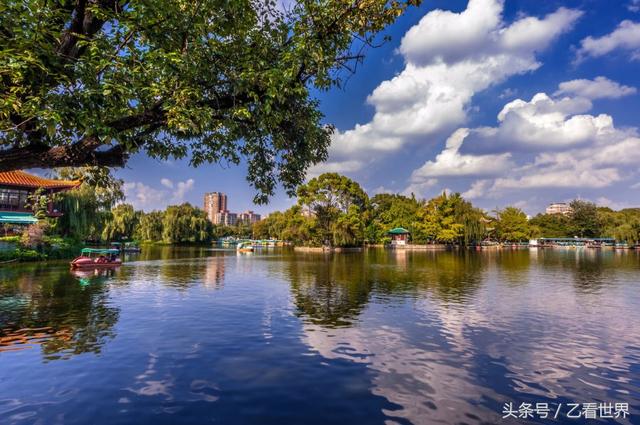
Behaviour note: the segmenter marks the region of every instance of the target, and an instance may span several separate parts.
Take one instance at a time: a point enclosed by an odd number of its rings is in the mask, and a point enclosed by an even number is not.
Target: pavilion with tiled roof
[[[50,179],[44,178],[21,171],[10,171],[8,172],[0,172],[0,223],[27,224],[37,221],[33,216],[32,212],[27,206],[29,196],[39,189],[43,189],[45,194],[52,194],[58,192],[72,189],[80,185],[81,181],[70,181]],[[54,209],[53,203],[49,202],[47,214],[50,216],[57,216],[61,215],[58,211]]]

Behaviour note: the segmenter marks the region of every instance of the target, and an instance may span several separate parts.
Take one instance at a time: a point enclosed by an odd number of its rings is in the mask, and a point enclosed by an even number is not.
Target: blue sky
[[[513,204],[534,215],[549,203],[578,197],[616,208],[640,205],[640,118],[640,0],[541,1],[537,0],[442,1],[425,1],[422,7],[412,9],[384,32],[393,38],[381,48],[370,50],[364,63],[343,88],[317,94],[327,122],[336,125],[329,161],[310,170],[309,177],[327,171],[337,171],[355,179],[371,194],[382,191],[399,192],[427,198],[446,190],[457,191],[486,210]],[[209,191],[227,192],[231,211],[253,209],[262,213],[286,208],[295,202],[280,191],[267,206],[253,206],[254,189],[245,181],[245,167],[213,164],[194,169],[181,161],[161,162],[138,154],[117,175],[125,180],[128,201],[145,211],[184,201],[201,206],[203,194]]]

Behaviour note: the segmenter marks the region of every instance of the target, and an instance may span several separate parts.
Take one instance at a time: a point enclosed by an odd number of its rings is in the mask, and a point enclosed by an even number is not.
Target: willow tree
[[[56,194],[55,201],[64,215],[53,220],[53,225],[56,232],[60,234],[73,237],[77,239],[99,239],[106,221],[111,215],[110,211],[113,206],[124,199],[123,186],[123,181],[114,177],[106,167],[85,167],[73,168],[69,167],[56,170],[55,177],[68,180],[81,180],[81,185],[77,188]]]
[[[163,224],[164,212],[160,211],[150,211],[152,212],[142,214],[135,231],[135,237],[143,241],[152,241],[154,242],[162,240]]]
[[[448,194],[445,192],[429,201],[417,211],[417,221],[415,225],[417,237],[413,239],[420,242],[433,241],[451,244],[467,245],[482,239],[485,233],[485,215],[480,209],[476,208],[469,202],[463,199],[459,193]]]
[[[170,206],[165,210],[162,221],[162,234],[164,242],[173,243],[198,243],[209,242],[212,237],[213,231],[211,222],[207,218],[206,213],[202,210],[193,206],[188,203]]]
[[[362,62],[364,50],[378,42],[376,35],[418,0],[306,0],[282,4],[273,0],[4,0],[0,8],[0,172],[23,168],[91,165],[122,166],[131,154],[142,151],[154,158],[189,158],[190,164],[248,161],[248,179],[257,189],[256,201],[265,201],[279,180],[290,193],[304,179],[307,167],[326,159],[332,127],[323,125],[317,101],[310,94],[313,89],[325,90],[338,84]]]
[[[128,204],[120,204],[111,210],[111,216],[107,221],[102,232],[102,239],[106,241],[119,241],[133,238],[134,234],[142,213],[139,211],[135,211],[132,205]]]

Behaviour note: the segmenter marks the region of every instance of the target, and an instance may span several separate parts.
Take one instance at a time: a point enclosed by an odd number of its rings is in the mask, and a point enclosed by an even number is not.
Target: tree
[[[379,242],[383,241],[388,231],[393,228],[400,227],[408,229],[413,235],[415,231],[416,213],[421,206],[420,202],[416,200],[415,196],[409,197],[397,194],[392,194],[385,193],[381,194],[377,194],[370,200],[371,210],[371,221],[367,229],[367,238],[372,242]]]
[[[111,215],[111,208],[118,202],[124,200],[124,194],[122,189],[123,181],[114,177],[107,167],[82,167],[80,168],[64,168],[56,170],[54,177],[69,180],[78,180],[82,182],[80,186],[69,191],[58,193],[55,201],[63,215],[53,220],[53,228],[56,233],[82,240],[89,238],[98,240],[105,224]]]
[[[459,193],[449,195],[445,192],[429,201],[416,213],[417,220],[415,228],[414,241],[419,243],[430,242],[454,243],[466,245],[481,240],[486,232],[484,221],[486,217],[484,213],[462,198]]]
[[[528,220],[526,214],[518,208],[510,206],[502,210],[497,211],[497,217],[496,230],[498,238],[502,241],[513,242],[517,242],[527,240],[530,235],[530,230]]]
[[[597,237],[600,233],[600,226],[598,220],[598,212],[595,203],[579,200],[575,200],[570,203],[572,210],[570,217],[571,219],[571,228],[575,236],[586,237]]]
[[[111,210],[111,217],[107,222],[102,233],[103,240],[110,241],[129,239],[133,238],[136,227],[141,214],[141,211],[134,211],[133,205],[127,204],[120,204]]]
[[[135,232],[136,238],[137,238],[143,241],[161,241],[163,236],[163,221],[164,213],[160,211],[153,211],[151,212],[142,214]]]
[[[304,180],[307,167],[326,159],[332,127],[323,125],[317,101],[310,95],[313,89],[325,90],[341,84],[345,72],[349,75],[362,60],[365,48],[374,45],[377,33],[395,20],[410,5],[418,5],[421,0],[315,0],[294,2],[285,12],[274,1],[164,0],[129,2],[125,0],[23,0],[4,2],[0,24],[0,171],[37,167],[45,168],[88,165],[122,166],[132,153],[143,151],[154,158],[189,157],[191,166],[221,161],[239,162],[243,156],[248,161],[248,179],[257,189],[256,201],[266,201],[278,179],[290,194]]]
[[[164,241],[168,243],[195,243],[210,242],[213,232],[211,222],[206,218],[206,213],[198,208],[194,207],[188,203],[171,206],[167,207],[163,217],[162,224],[163,229],[162,236]]]
[[[317,222],[322,242],[330,242],[336,240],[333,234],[339,231],[335,226],[337,221],[345,215],[365,214],[368,207],[369,200],[367,195],[357,182],[336,173],[325,173],[311,180],[298,188],[298,205],[305,209],[314,216]]]
[[[529,221],[530,228],[535,229],[535,237],[541,237],[554,238],[571,237],[575,235],[571,234],[570,224],[571,218],[561,214],[538,214]]]

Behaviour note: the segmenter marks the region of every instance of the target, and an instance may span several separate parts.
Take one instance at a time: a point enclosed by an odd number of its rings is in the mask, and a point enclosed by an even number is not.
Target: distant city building
[[[304,217],[310,218],[314,218],[315,217],[315,213],[308,207],[304,206],[301,211],[301,215]]]
[[[239,214],[238,215],[238,222],[240,222],[244,224],[252,224],[257,222],[261,220],[261,218],[260,214],[257,214],[250,210],[248,210]]]
[[[209,220],[215,225],[233,226],[239,223],[250,224],[260,221],[261,216],[250,210],[248,210],[239,214],[231,212],[227,209],[228,205],[227,195],[221,192],[212,192],[204,194],[204,209]]]
[[[215,214],[213,222],[215,224],[227,226],[232,226],[236,225],[238,219],[238,215],[236,213],[232,213],[228,211],[222,211],[224,212],[219,212]]]
[[[223,193],[219,192],[213,192],[204,194],[204,210],[206,213],[208,219],[215,224],[220,224],[216,218],[218,214],[227,211],[227,195]]]
[[[546,209],[546,214],[557,214],[568,215],[572,213],[573,211],[570,205],[566,203],[554,203],[549,205]]]

